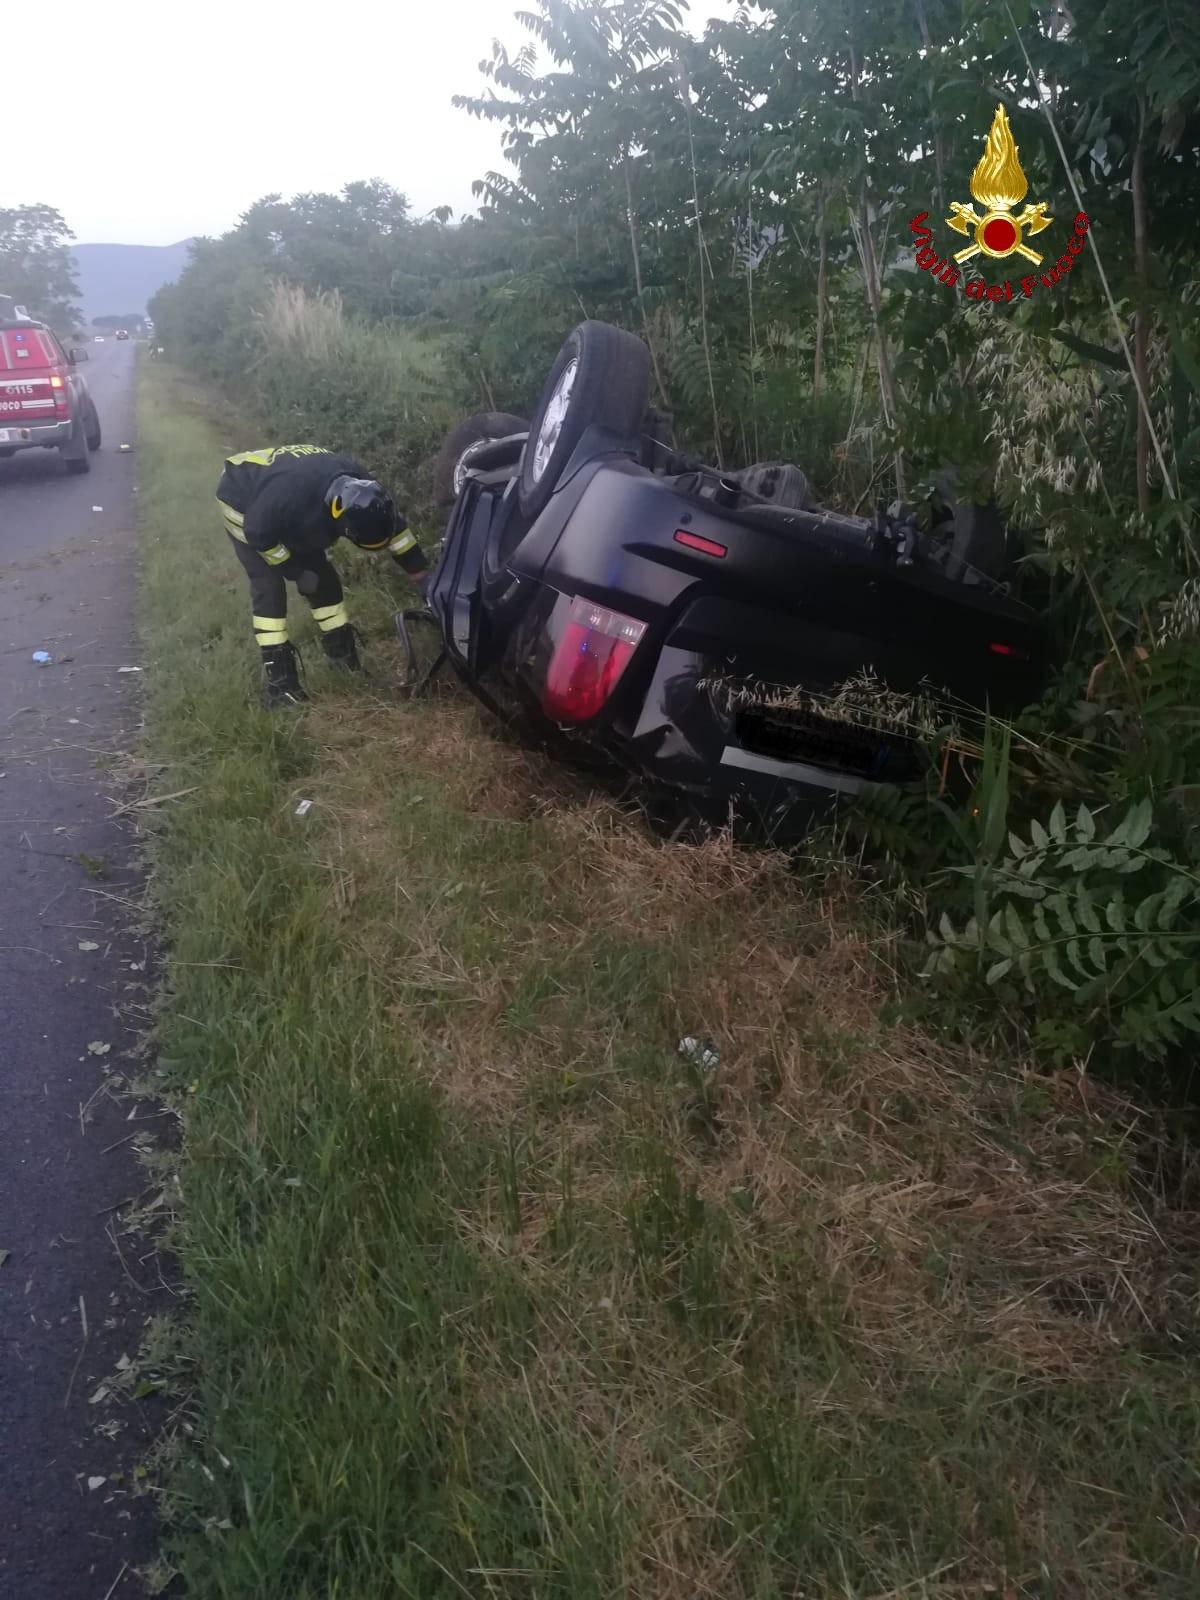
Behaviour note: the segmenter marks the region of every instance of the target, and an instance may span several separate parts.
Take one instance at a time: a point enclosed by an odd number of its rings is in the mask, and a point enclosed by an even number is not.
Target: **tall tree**
[[[26,307],[31,314],[64,328],[76,326],[79,314],[74,303],[79,295],[70,243],[75,237],[59,212],[48,205],[36,204],[0,210],[0,291]]]

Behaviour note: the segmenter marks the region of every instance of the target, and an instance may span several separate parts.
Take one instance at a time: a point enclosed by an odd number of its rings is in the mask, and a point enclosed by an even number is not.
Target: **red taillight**
[[[717,542],[678,528],[674,534],[674,540],[684,546],[702,553],[719,559],[724,557],[727,553],[727,547]]]
[[[1027,660],[1028,654],[1007,643],[992,641],[988,646],[990,653],[1004,657],[1012,657]]]
[[[543,711],[556,722],[581,723],[595,716],[609,700],[645,631],[646,624],[577,597],[572,602],[566,625],[549,664],[542,696]]]

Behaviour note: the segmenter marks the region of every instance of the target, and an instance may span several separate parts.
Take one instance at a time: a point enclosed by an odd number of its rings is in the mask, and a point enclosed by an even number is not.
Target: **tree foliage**
[[[0,208],[0,292],[27,308],[30,314],[64,330],[73,329],[79,320],[75,303],[79,292],[69,243],[75,237],[60,214],[50,206],[36,204],[12,208]]]

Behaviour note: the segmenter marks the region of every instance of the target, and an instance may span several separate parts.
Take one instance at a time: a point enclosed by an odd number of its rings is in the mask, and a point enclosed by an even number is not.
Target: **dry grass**
[[[885,1413],[916,1374],[955,1375],[984,1348],[993,1378],[1059,1386],[1114,1381],[1130,1348],[1195,1339],[1194,1218],[1151,1213],[1129,1176],[1161,1135],[1148,1115],[1083,1075],[1004,1066],[882,1019],[894,994],[890,937],[864,917],[850,885],[805,880],[782,855],[744,851],[720,835],[699,846],[668,844],[549,762],[494,737],[471,706],[453,694],[426,716],[385,704],[313,720],[355,819],[338,837],[352,872],[386,873],[395,812],[371,776],[377,748],[430,784],[447,826],[519,836],[515,851],[503,843],[476,905],[495,933],[484,961],[466,962],[458,913],[439,901],[403,936],[408,995],[395,1014],[411,1017],[413,988],[438,999],[440,1024],[425,1036],[422,1071],[471,1120],[520,1127],[521,1175],[493,1185],[457,1217],[463,1239],[523,1274],[540,1308],[528,1360],[515,1371],[474,1349],[481,1402],[563,1420],[616,1462],[626,1513],[643,1531],[627,1553],[637,1593],[649,1596],[749,1595],[735,1552],[711,1537],[716,1485],[735,1476],[748,1439],[727,1396],[751,1383],[746,1364],[780,1359],[762,1321],[795,1314],[797,1262],[818,1284],[844,1354],[869,1384],[865,1406]],[[645,1269],[611,1248],[638,1206],[653,1201],[656,1175],[631,1163],[630,1150],[648,1142],[667,1153],[675,1185],[722,1222],[715,1271],[723,1356],[699,1383],[680,1365],[676,1331],[662,1303],[647,1311]],[[623,1018],[589,1009],[563,977],[593,949],[597,907],[610,935],[665,954],[650,1008],[638,1003],[631,1021],[650,1036],[631,1041]],[[530,1029],[505,1033],[506,1010],[532,970],[560,974]],[[721,1054],[716,1072],[698,1075],[672,1048],[683,1031],[710,1036]],[[673,1478],[670,1458],[682,1448],[714,1497],[702,1506]],[[1033,1516],[1046,1487],[1035,1473],[1018,1497]],[[527,897],[530,861],[541,862],[545,896]],[[681,1445],[677,1419],[686,1410],[699,1432]],[[654,1076],[636,1067],[641,1045],[656,1056]],[[574,1219],[564,1243],[564,1170]],[[845,1402],[811,1395],[833,1415]],[[947,1581],[944,1594],[979,1592]]]
[[[705,1199],[749,1195],[757,1226],[819,1217],[829,1281],[843,1287],[856,1334],[882,1357],[900,1343],[931,1360],[951,1359],[966,1318],[1033,1371],[1065,1374],[1179,1315],[1191,1228],[1169,1242],[1123,1181],[1133,1158],[1144,1162],[1156,1135],[1146,1113],[1082,1073],[1035,1074],[879,1021],[893,990],[888,936],[861,923],[851,890],[807,889],[784,856],[740,849],[724,834],[699,845],[666,844],[603,799],[585,794],[548,761],[492,738],[472,707],[452,700],[429,727],[388,708],[367,712],[357,726],[339,718],[334,740],[380,741],[439,781],[450,804],[478,822],[538,819],[553,861],[558,933],[585,938],[585,906],[601,904],[607,920],[635,940],[661,939],[676,953],[660,1001],[669,1017],[714,1039],[722,1060],[703,1092],[712,1136],[682,1163]],[[507,924],[503,959],[468,970],[445,940],[433,939],[414,956],[417,982],[455,997],[472,1020],[447,1030],[433,1080],[473,1113],[514,1105],[549,1067],[558,1074],[604,1058],[606,1041],[585,1027],[549,1026],[493,1063],[488,1048],[518,970],[546,931]],[[588,1106],[568,1130],[581,1184],[619,1185],[611,1140]],[[389,831],[367,806],[346,835],[349,854],[378,858]],[[929,1250],[951,1233],[971,1240],[955,1274],[930,1278]],[[612,1076],[604,1089],[612,1111],[645,1115],[645,1085]],[[1021,1117],[1019,1146],[1005,1133]]]

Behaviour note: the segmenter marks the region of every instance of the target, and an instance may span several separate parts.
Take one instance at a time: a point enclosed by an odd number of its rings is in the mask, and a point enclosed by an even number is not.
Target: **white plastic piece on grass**
[[[300,801],[295,810],[295,816],[300,817],[306,816],[312,807],[313,801],[309,799],[304,799]]]
[[[707,1039],[703,1040],[688,1036],[680,1040],[678,1050],[680,1055],[705,1071],[713,1071],[720,1062],[719,1052],[713,1042]]]

